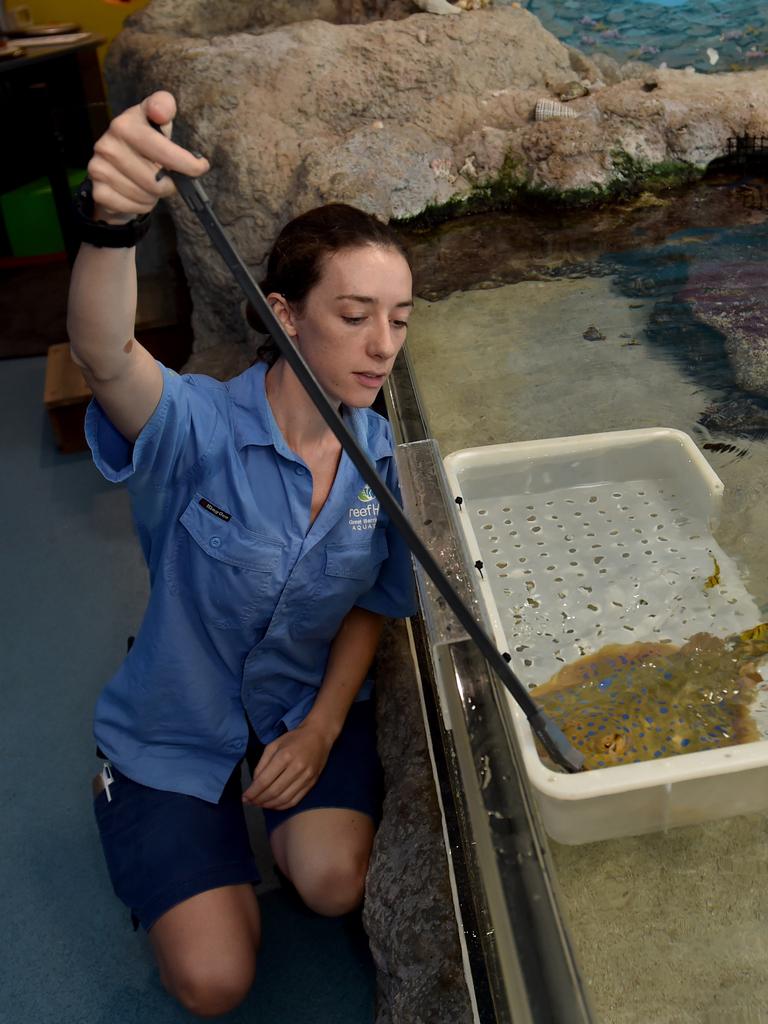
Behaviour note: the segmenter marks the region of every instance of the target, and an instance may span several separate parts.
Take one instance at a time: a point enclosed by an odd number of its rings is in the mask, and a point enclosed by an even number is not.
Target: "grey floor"
[[[85,454],[59,455],[43,405],[44,357],[0,361],[0,638],[0,765],[0,949],[0,1024],[167,1024],[194,1019],[171,1002],[159,984],[144,935],[133,933],[124,910],[112,895],[89,802],[90,777],[96,768],[91,731],[92,708],[99,689],[121,660],[127,637],[139,624],[147,591],[146,575],[132,528],[125,489],[106,484]],[[245,1005],[224,1019],[232,1024],[279,1021],[289,1024],[368,1024],[373,1018],[374,970],[357,919],[326,920],[309,913],[276,886],[258,820],[254,822],[255,849],[265,881],[261,894],[264,940],[256,986]]]

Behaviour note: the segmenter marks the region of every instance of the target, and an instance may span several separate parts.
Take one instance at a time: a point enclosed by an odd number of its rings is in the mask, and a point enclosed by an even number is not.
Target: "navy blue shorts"
[[[217,805],[196,797],[150,788],[133,781],[112,766],[114,782],[110,787],[111,802],[104,791],[95,798],[94,809],[110,878],[116,894],[130,910],[134,921],[149,930],[161,915],[179,903],[203,891],[227,885],[256,884],[260,878],[250,846],[241,795],[240,768],[238,764]],[[268,833],[297,813],[316,808],[343,808],[363,812],[379,823],[383,795],[383,774],[376,750],[374,700],[367,700],[353,705],[317,782],[300,803],[286,811],[263,810]],[[260,755],[260,748],[251,746],[247,755],[253,765]]]

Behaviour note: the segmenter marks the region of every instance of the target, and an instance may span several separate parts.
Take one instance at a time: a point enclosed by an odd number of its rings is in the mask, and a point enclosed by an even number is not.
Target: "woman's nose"
[[[373,324],[371,333],[369,337],[369,352],[374,356],[380,358],[389,358],[397,352],[398,345],[393,333],[393,329],[387,317],[382,320],[375,320]]]

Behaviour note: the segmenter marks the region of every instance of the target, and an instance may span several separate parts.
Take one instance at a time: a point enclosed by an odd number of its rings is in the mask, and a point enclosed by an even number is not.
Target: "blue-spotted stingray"
[[[585,758],[585,770],[632,763],[758,740],[759,734],[749,709],[762,678],[756,665],[768,652],[768,623],[724,639],[705,633],[696,634],[683,646],[663,642],[610,645],[561,669],[551,680],[531,690],[531,696],[550,715]]]

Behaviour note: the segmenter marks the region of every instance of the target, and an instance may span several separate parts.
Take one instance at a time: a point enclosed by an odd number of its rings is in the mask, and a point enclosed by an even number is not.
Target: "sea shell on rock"
[[[424,12],[439,15],[458,15],[462,13],[461,8],[456,5],[449,3],[448,0],[414,0],[415,6]]]
[[[443,179],[452,184],[456,181],[456,175],[452,173],[452,160],[443,158],[434,158],[430,163],[430,167],[434,174],[436,179]]]
[[[590,95],[590,87],[579,81],[571,81],[558,86],[556,90],[559,100],[563,103],[586,96]]]
[[[475,165],[476,155],[471,153],[466,159],[460,168],[458,173],[466,178],[471,180],[478,178],[478,171]]]
[[[534,111],[534,121],[543,121],[557,119],[571,119],[580,116],[572,108],[560,102],[549,99],[542,99],[537,102]]]

